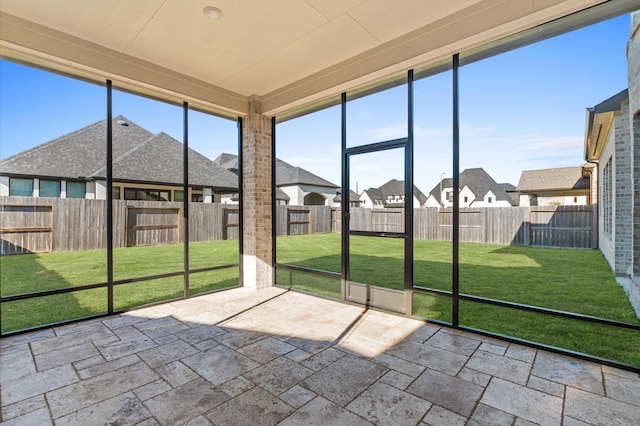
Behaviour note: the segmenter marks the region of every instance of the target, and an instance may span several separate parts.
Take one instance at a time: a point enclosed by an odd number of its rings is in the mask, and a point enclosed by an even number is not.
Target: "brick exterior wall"
[[[245,287],[257,289],[273,285],[272,216],[272,200],[271,196],[272,188],[272,142],[271,119],[261,114],[261,105],[259,101],[253,99],[250,103],[250,113],[243,121],[242,153],[243,157],[243,224],[244,228],[243,241],[243,283]]]
[[[629,94],[629,123],[633,164],[632,168],[633,172],[633,215],[633,263],[632,272],[633,276],[628,291],[630,300],[636,311],[640,316],[640,12],[631,13],[631,29],[630,40],[627,47]]]
[[[636,12],[631,15],[631,29],[630,40],[627,47],[628,73],[629,95],[631,116],[634,116],[640,112],[640,12]]]
[[[606,226],[604,201],[607,192],[605,188],[605,184],[611,184],[612,179],[605,179],[604,176],[607,171],[608,166],[612,171],[615,166],[616,145],[615,142],[615,126],[612,126],[607,136],[605,145],[599,158],[599,163],[596,169],[596,173],[592,173],[592,181],[596,181],[598,188],[594,202],[598,204],[598,246],[614,273],[616,269],[615,260],[615,210],[613,211],[611,228]],[[615,184],[612,187],[612,196],[615,197]],[[593,179],[596,175],[597,179]]]
[[[626,101],[621,104],[621,110],[615,113],[614,124],[615,143],[614,166],[614,218],[613,222],[615,249],[614,271],[616,275],[627,276],[632,265],[633,241],[632,207],[633,203],[632,154],[629,120],[629,103]]]
[[[633,269],[633,276],[628,291],[629,299],[637,314],[640,318],[640,112],[630,119],[633,133],[633,141],[632,139],[634,165],[633,170],[633,181],[634,185],[633,198]]]

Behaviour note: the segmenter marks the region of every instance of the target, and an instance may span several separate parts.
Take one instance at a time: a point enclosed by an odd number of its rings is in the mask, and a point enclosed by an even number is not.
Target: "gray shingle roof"
[[[443,186],[441,186],[439,182],[430,192],[430,195],[434,197],[439,203],[440,201],[440,188],[444,189],[445,188],[449,188],[453,187],[453,179],[451,178],[443,178],[441,182]]]
[[[350,194],[349,198],[350,202],[360,202],[360,196],[355,192],[351,190],[350,189]],[[334,197],[333,201],[336,202],[341,202],[342,198],[342,194],[338,194]]]
[[[225,153],[221,153],[217,158],[212,161],[217,164],[223,167],[228,170],[233,171],[238,171],[238,156],[233,154]]]
[[[366,190],[370,198],[375,201],[376,199],[385,204],[389,196],[404,196],[404,181],[392,179],[387,182],[378,188],[370,188]],[[428,200],[426,195],[414,185],[413,187],[414,195],[422,205]]]
[[[334,188],[340,187],[306,170],[299,167],[293,166],[281,160],[276,158],[276,186],[282,186],[297,185],[301,184]]]
[[[576,166],[572,167],[556,168],[533,170],[527,170],[522,172],[517,188],[518,191],[523,192],[548,191],[554,191],[576,189],[588,189],[590,185],[589,179],[582,176],[582,166]]]
[[[517,205],[517,201],[512,198],[510,194],[515,188],[512,184],[506,183],[499,184],[482,168],[469,168],[460,173],[459,178],[459,185],[461,189],[467,186],[477,197],[470,202],[482,199],[489,191],[493,192],[497,201],[506,200],[512,205]],[[440,186],[438,182],[429,193],[434,196],[436,200],[439,200]],[[442,188],[449,188],[453,187],[453,178],[444,178],[442,181]]]
[[[0,161],[0,169],[3,173],[70,178],[74,178],[90,176],[106,164],[106,145],[105,141],[106,127],[106,119],[80,129]],[[119,116],[113,119],[113,154],[116,158],[137,147],[154,135],[123,117]],[[129,125],[116,124],[123,121]]]
[[[64,136],[8,158],[0,162],[0,169],[3,173],[66,178],[106,178],[106,149],[105,145],[106,119]],[[170,184],[181,184],[183,180],[182,164],[183,144],[164,133],[153,134],[135,124],[121,115],[113,119],[113,175],[115,181],[134,181]],[[233,189],[238,187],[237,176],[193,150],[189,149],[189,185],[212,187],[219,189]]]
[[[277,158],[276,159],[276,186],[307,185],[319,186],[333,188],[339,188],[339,186],[308,171],[299,167],[293,166]],[[218,156],[214,161],[228,169],[238,169],[238,156],[233,154],[223,153]]]
[[[507,195],[511,200],[511,204],[514,205],[518,205],[519,203],[519,196],[517,192],[517,190],[515,186],[509,183],[499,183],[498,185],[505,191]]]
[[[369,198],[375,203],[375,201],[384,202],[385,198],[382,193],[378,188],[377,188],[372,187],[364,191],[368,194]]]

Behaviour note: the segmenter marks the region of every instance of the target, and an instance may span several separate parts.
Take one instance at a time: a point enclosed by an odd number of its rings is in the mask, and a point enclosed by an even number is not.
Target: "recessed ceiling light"
[[[203,9],[203,14],[208,18],[214,21],[222,19],[223,13],[220,9],[212,6],[208,6]]]

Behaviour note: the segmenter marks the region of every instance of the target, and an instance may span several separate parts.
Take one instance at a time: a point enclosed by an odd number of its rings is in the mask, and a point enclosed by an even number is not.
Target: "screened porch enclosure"
[[[347,305],[425,321],[445,329],[555,352],[639,373],[640,299],[635,268],[640,264],[636,243],[640,240],[640,206],[612,181],[611,172],[587,167],[584,152],[585,110],[620,91],[619,84],[629,86],[628,98],[601,114],[638,116],[638,9],[633,1],[606,2],[592,1],[565,2],[556,8],[536,5],[520,15],[510,10],[488,21],[497,6],[488,0],[453,7],[436,21],[418,22],[392,34],[354,10],[348,17],[335,1],[321,14],[306,2],[294,1],[285,15],[299,18],[295,38],[305,42],[304,22],[332,22],[339,16],[371,26],[375,41],[354,33],[354,50],[335,56],[323,51],[322,62],[293,73],[303,47],[281,46],[265,58],[230,61],[214,75],[205,59],[219,50],[187,58],[170,43],[161,51],[162,31],[151,24],[147,38],[130,35],[130,51],[115,40],[90,33],[90,28],[71,29],[58,11],[47,21],[12,1],[2,6],[2,65],[24,76],[23,93],[12,92],[15,110],[26,115],[31,106],[17,101],[35,96],[28,88],[47,76],[61,99],[68,93],[84,93],[64,115],[72,117],[90,110],[92,118],[38,142],[54,142],[63,134],[89,126],[96,135],[94,146],[75,138],[75,149],[19,165],[20,151],[0,160],[2,228],[0,322],[3,337],[104,317],[238,287],[259,290],[270,286],[336,299]],[[525,205],[515,184],[522,171],[569,164],[582,167],[592,202],[584,205]],[[276,159],[301,162],[337,185],[335,196],[310,190],[301,206],[278,205]],[[600,78],[606,66],[584,69],[592,51],[583,48],[612,26],[616,29],[604,43],[613,53],[602,63],[619,71],[611,82]],[[612,120],[612,135],[628,134],[631,147],[640,139],[635,118],[630,128]],[[613,242],[624,225],[633,230],[624,245],[600,251],[602,236]],[[610,252],[628,252],[627,276],[610,267]],[[157,18],[187,19],[175,2],[168,2]],[[448,20],[475,25],[467,35],[447,33]],[[235,170],[210,164],[225,152],[238,158]],[[593,151],[605,160],[622,143],[615,139]],[[640,194],[631,162],[626,178]],[[351,205],[352,193],[362,202],[365,192],[371,204]],[[42,125],[60,120],[52,110]],[[71,0],[90,17],[96,11]],[[260,63],[270,69],[259,73],[253,66]],[[567,187],[563,198],[577,199]],[[247,55],[259,49],[243,45]],[[192,24],[205,34],[205,23]]]

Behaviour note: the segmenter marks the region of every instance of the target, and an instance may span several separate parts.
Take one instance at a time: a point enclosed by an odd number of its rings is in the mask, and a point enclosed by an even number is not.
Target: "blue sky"
[[[585,109],[597,104],[627,87],[626,45],[630,30],[629,15],[620,17],[509,52],[460,68],[461,169],[481,166],[498,181],[516,184],[522,170],[579,165],[583,163],[583,149]],[[104,87],[71,79],[0,60],[0,158],[4,158],[103,119],[106,109]],[[431,191],[442,175],[451,177],[451,104],[452,72],[446,72],[414,83],[415,97],[415,183],[424,192]],[[277,125],[277,156],[340,185],[340,108],[334,107]],[[406,136],[406,87],[402,86],[348,103],[348,145],[353,146]],[[180,141],[182,136],[182,108],[115,91],[113,103],[114,115],[122,114],[153,133],[164,131]],[[236,122],[195,112],[190,112],[190,147],[213,159],[222,152],[237,152]],[[353,158],[351,188],[361,190],[381,185],[391,178],[402,179],[402,152],[395,151]]]

